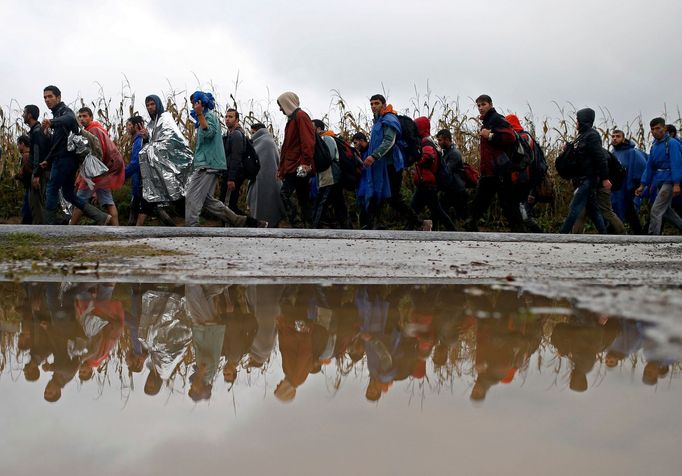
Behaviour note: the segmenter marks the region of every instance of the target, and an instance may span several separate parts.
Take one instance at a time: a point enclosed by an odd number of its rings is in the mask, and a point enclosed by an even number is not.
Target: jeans
[[[648,232],[651,235],[660,235],[662,229],[663,219],[666,219],[682,230],[682,219],[671,207],[673,196],[672,191],[673,185],[670,183],[664,183],[659,186],[658,193],[650,211],[650,220]]]
[[[600,212],[604,220],[610,224],[614,234],[625,234],[626,232],[624,225],[620,219],[613,210],[611,200],[611,190],[601,187],[597,191],[597,201]],[[572,228],[572,233],[579,234],[583,232],[586,214],[586,210],[582,210]]]
[[[47,224],[55,224],[56,216],[58,210],[60,206],[59,191],[61,190],[64,199],[82,211],[85,206],[85,202],[76,196],[75,189],[75,180],[78,169],[78,164],[75,159],[65,158],[61,158],[53,161],[51,172],[46,191],[46,201],[45,208],[47,212]]]
[[[589,217],[597,229],[599,233],[604,234],[607,232],[605,224],[597,203],[597,177],[584,177],[580,178],[569,207],[569,212],[560,230],[560,233],[566,234],[571,232],[576,221],[583,210],[586,210]]]

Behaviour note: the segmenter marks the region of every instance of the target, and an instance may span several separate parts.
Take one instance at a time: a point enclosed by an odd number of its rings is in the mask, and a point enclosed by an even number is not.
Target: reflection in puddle
[[[193,285],[85,283],[59,283],[0,284],[2,340],[0,388],[20,382],[40,382],[45,402],[60,402],[66,387],[96,385],[101,393],[119,391],[124,398],[140,390],[151,397],[162,393],[170,397],[188,396],[193,402],[210,401],[219,385],[230,391],[276,374],[278,381],[263,383],[266,392],[281,402],[292,402],[314,374],[325,375],[325,394],[334,396],[346,381],[361,382],[362,393],[351,397],[375,402],[394,392],[404,397],[401,381],[424,399],[458,385],[471,401],[483,401],[499,387],[515,382],[521,386],[532,375],[552,375],[553,386],[582,393],[604,384],[610,369],[624,369],[636,376],[631,385],[651,385],[679,377],[678,350],[679,336],[657,335],[655,324],[600,315],[573,308],[565,301],[520,294],[515,290],[452,285]],[[39,392],[37,383],[22,391]]]

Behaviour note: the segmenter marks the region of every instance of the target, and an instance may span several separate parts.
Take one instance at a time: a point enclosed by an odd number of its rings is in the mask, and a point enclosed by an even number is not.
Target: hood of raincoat
[[[519,132],[523,131],[523,128],[518,117],[517,116],[513,114],[508,114],[510,115],[505,116],[505,120],[511,125],[513,130],[517,132]]]
[[[426,117],[421,117],[415,118],[415,123],[417,127],[419,134],[420,138],[430,137],[431,133],[431,127],[430,120]]]
[[[299,98],[295,93],[291,92],[285,92],[278,97],[277,101],[287,116],[291,116],[300,106],[300,102]]]
[[[153,120],[165,112],[165,109],[160,98],[156,95],[150,95],[145,98],[145,104],[149,101],[151,100],[155,102],[156,106],[156,116],[150,118]]]
[[[596,114],[594,110],[590,108],[585,108],[578,111],[576,115],[578,122],[578,126],[579,130],[583,130],[588,128],[592,128],[594,123]]]

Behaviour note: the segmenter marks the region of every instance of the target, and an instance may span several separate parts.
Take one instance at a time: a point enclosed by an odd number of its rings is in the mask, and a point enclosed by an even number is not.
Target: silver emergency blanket
[[[179,294],[161,291],[146,291],[142,297],[142,302],[139,341],[149,354],[151,364],[161,379],[165,380],[170,377],[191,344],[192,336],[191,324],[186,318],[184,299]]]
[[[67,150],[74,152],[81,157],[85,156],[79,168],[79,173],[91,190],[95,187],[93,179],[106,174],[109,170],[107,166],[98,158],[94,155],[86,137],[71,132],[67,141]]]
[[[67,140],[67,150],[71,152],[75,152],[77,155],[82,156],[91,152],[90,146],[88,144],[88,140],[84,136],[71,132]]]
[[[184,196],[187,180],[190,174],[193,157],[187,141],[180,131],[170,113],[165,112],[148,125],[149,141],[142,149],[139,154],[139,161],[142,178],[143,198],[149,202],[154,203],[175,201]]]

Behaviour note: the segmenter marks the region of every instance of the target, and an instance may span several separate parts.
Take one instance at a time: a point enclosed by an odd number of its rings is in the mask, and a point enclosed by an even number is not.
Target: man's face
[[[81,126],[86,127],[93,121],[93,117],[89,114],[86,112],[79,112],[78,115],[78,120],[81,125]]]
[[[22,115],[23,121],[26,124],[30,123],[29,122],[29,118],[30,116],[26,109],[25,108]]]
[[[623,143],[625,139],[623,134],[619,133],[613,133],[611,136],[611,145],[615,147],[620,145],[623,144]]]
[[[492,110],[492,104],[484,101],[480,101],[482,102],[477,102],[477,106],[479,113],[480,116],[482,117],[486,115],[491,108]]]
[[[227,127],[229,128],[233,128],[238,124],[238,120],[234,111],[229,111],[228,113],[227,111],[225,118]]]
[[[438,144],[441,149],[447,149],[451,146],[452,142],[451,140],[443,136],[437,136],[437,140]]]
[[[156,116],[157,110],[156,103],[152,100],[150,100],[145,103],[145,105],[148,113],[152,118]]]
[[[376,115],[380,114],[380,113],[385,106],[385,103],[377,99],[370,101],[370,106],[373,114]]]
[[[353,139],[353,145],[355,149],[361,152],[363,152],[367,150],[368,146],[368,142],[361,139]]]
[[[280,110],[282,113],[282,114],[286,115],[286,113],[283,108],[281,104],[280,104],[278,100],[278,105]]]
[[[652,135],[656,140],[662,140],[666,133],[666,129],[664,125],[658,124],[654,125],[656,126],[651,127],[651,131]]]
[[[29,147],[22,143],[19,143],[18,146],[18,150],[22,157],[28,154],[30,149]]]
[[[51,91],[44,91],[43,95],[46,106],[50,109],[54,108],[61,100],[61,96],[57,96]]]
[[[133,136],[135,133],[134,127],[132,123],[133,122],[128,121],[127,123],[126,121],[126,131],[128,135]]]

